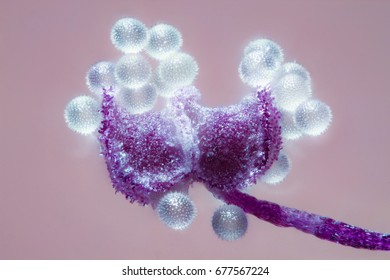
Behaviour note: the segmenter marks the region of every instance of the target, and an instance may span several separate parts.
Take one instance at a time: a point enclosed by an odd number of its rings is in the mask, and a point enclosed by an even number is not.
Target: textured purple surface
[[[207,187],[227,190],[240,189],[255,183],[257,178],[265,172],[276,158],[281,148],[281,141],[279,120],[281,115],[273,106],[269,91],[265,89],[254,93],[243,100],[240,104],[222,108],[206,108],[197,104],[200,94],[194,87],[179,90],[177,96],[170,100],[166,108],[160,112],[154,112],[132,115],[116,104],[113,92],[105,92],[102,104],[103,119],[99,139],[113,185],[117,191],[121,192],[132,202],[136,201],[142,204],[149,204],[153,193],[162,193],[177,185],[188,184],[192,181],[202,181]]]
[[[99,129],[102,154],[104,155],[113,185],[117,191],[121,192],[132,202],[136,201],[142,204],[149,204],[151,193],[164,192],[183,181],[190,170],[186,163],[186,154],[178,137],[176,137],[177,130],[171,119],[166,115],[160,112],[152,112],[136,115],[130,115],[123,109],[117,106],[113,97],[107,93],[105,93],[102,105],[102,112],[104,117],[100,131]]]
[[[262,200],[259,200],[247,194],[235,190],[230,192],[218,192],[216,196],[223,200],[227,203],[236,205],[240,207],[246,212],[251,214],[261,219],[281,227],[293,227],[299,230],[313,235],[319,238],[344,245],[359,248],[363,248],[373,250],[390,250],[390,235],[371,231],[341,222],[337,221],[333,219],[310,213],[296,209],[278,205],[278,204]]]
[[[239,188],[239,190],[256,183],[256,179],[263,174],[271,165],[277,157],[281,148],[280,114],[272,104],[272,100],[267,91],[263,90],[252,96],[237,106],[232,106],[224,108],[217,108],[209,110],[206,114],[207,122],[200,125],[198,131],[200,156],[196,170],[197,179],[204,183],[210,188],[217,188],[227,191]]]
[[[373,232],[328,218],[261,200],[239,191],[255,182],[259,177],[267,171],[277,157],[281,147],[280,113],[274,107],[269,89],[263,89],[244,98],[240,104],[222,108],[206,108],[198,104],[200,94],[194,87],[178,90],[176,97],[172,98],[161,112],[150,112],[138,115],[131,115],[117,105],[113,93],[105,92],[102,104],[103,121],[99,131],[101,147],[114,188],[125,195],[130,201],[145,204],[153,203],[153,198],[169,190],[181,188],[185,190],[192,181],[202,181],[214,195],[228,204],[233,204],[241,208],[247,213],[280,227],[292,227],[320,238],[348,246],[377,250],[390,250],[390,235]]]

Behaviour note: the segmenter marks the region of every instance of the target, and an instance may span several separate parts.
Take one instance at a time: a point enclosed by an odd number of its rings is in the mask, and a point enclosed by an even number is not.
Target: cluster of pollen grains
[[[82,134],[93,134],[99,126],[102,114],[91,109],[93,98],[101,102],[104,90],[111,88],[113,95],[118,104],[130,114],[142,114],[153,109],[159,96],[168,99],[174,97],[176,92],[183,87],[192,85],[198,73],[198,65],[194,58],[188,54],[180,51],[183,44],[182,36],[176,28],[167,24],[158,24],[149,29],[141,21],[131,18],[121,18],[113,25],[110,36],[113,46],[123,53],[116,61],[107,60],[97,62],[90,66],[86,74],[86,82],[88,90],[96,95],[88,99],[89,105],[82,105],[87,101],[70,102],[65,112],[66,122],[71,129]],[[153,69],[151,60],[156,60],[158,65]],[[86,116],[95,116],[90,118]]]
[[[70,101],[65,110],[65,120],[70,129],[82,134],[90,134],[98,129],[101,153],[104,157],[113,187],[130,201],[153,207],[161,221],[174,230],[184,230],[190,226],[196,215],[196,209],[188,194],[190,186],[195,182],[201,182],[218,199],[226,203],[217,209],[211,219],[211,225],[216,235],[223,240],[237,240],[245,234],[248,226],[247,213],[280,227],[292,227],[320,238],[352,247],[379,250],[390,250],[390,235],[377,233],[320,216],[255,198],[242,190],[260,181],[270,184],[277,184],[284,180],[291,168],[291,162],[282,146],[283,140],[298,139],[304,135],[316,136],[322,134],[330,124],[332,117],[330,107],[323,102],[312,98],[311,79],[309,73],[298,62],[283,63],[284,57],[282,49],[274,42],[267,39],[255,40],[246,47],[239,68],[239,77],[253,89],[238,104],[219,108],[208,108],[199,104],[201,94],[192,84],[198,72],[198,66],[193,57],[180,51],[183,41],[180,32],[168,24],[159,24],[149,29],[140,21],[128,17],[115,22],[111,32],[111,39],[115,47],[124,54],[116,62],[104,61],[93,64],[86,74],[87,85],[94,97],[80,96]],[[158,96],[164,97],[167,105],[160,110],[152,110]],[[148,59],[155,59],[158,65],[154,71]]]
[[[249,43],[245,50],[238,70],[241,78],[244,83],[255,89],[267,87],[271,88],[272,95],[274,104],[281,115],[280,126],[281,124],[281,133],[283,140],[296,140],[305,135],[316,136],[321,134],[327,129],[331,122],[332,116],[330,108],[323,102],[312,98],[311,78],[309,72],[301,65],[295,62],[289,62],[283,63],[284,58],[282,48],[275,43],[267,39],[259,39]],[[261,179],[262,182],[273,185],[282,182],[288,174],[290,170],[291,162],[285,153],[281,153],[278,159]]]

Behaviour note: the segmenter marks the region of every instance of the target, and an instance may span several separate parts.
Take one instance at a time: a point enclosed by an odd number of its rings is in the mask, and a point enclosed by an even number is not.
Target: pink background
[[[210,225],[211,215],[218,202],[199,184],[189,191],[198,208],[198,215],[192,226],[184,232],[174,232],[163,225],[151,209],[129,204],[122,195],[114,195],[103,159],[98,156],[99,149],[93,139],[72,133],[65,125],[63,112],[68,100],[87,91],[84,77],[89,65],[99,60],[119,58],[120,54],[110,43],[109,34],[112,23],[124,16],[137,18],[149,26],[161,21],[176,26],[184,37],[184,50],[195,57],[200,67],[200,73],[195,83],[203,94],[203,104],[211,106],[234,104],[249,90],[239,79],[237,69],[244,46],[252,39],[267,37],[276,41],[284,48],[287,61],[297,60],[309,70],[312,76],[315,97],[327,102],[333,110],[334,120],[327,134],[318,138],[309,138],[288,144],[286,149],[293,162],[293,170],[285,182],[273,188],[257,185],[252,191],[253,195],[289,206],[328,216],[380,232],[390,232],[389,103],[390,1],[128,1],[21,1],[1,0],[0,5],[0,82],[1,87],[0,136],[0,259],[386,259],[390,259],[390,253],[354,249],[323,241],[292,229],[283,229],[250,217],[247,235],[237,242],[223,242],[215,236]]]

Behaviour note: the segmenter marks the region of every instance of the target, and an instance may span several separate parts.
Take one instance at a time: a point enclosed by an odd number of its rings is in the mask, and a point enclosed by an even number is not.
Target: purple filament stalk
[[[247,213],[251,214],[262,220],[269,222],[280,227],[293,227],[299,230],[313,235],[322,239],[348,246],[373,250],[390,250],[390,234],[384,234],[371,231],[329,218],[314,214],[308,213],[304,211],[279,205],[275,203],[257,199],[247,194],[234,190],[230,192],[220,192],[216,195],[227,203],[236,205],[241,208]]]

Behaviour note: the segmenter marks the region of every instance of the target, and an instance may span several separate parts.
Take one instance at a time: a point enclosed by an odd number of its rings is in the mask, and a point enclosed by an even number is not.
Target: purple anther
[[[131,202],[137,201],[142,204],[150,204],[155,196],[160,196],[169,190],[188,187],[191,182],[196,181],[202,182],[218,198],[229,204],[233,204],[260,219],[281,227],[292,227],[322,239],[357,248],[364,248],[374,250],[390,250],[390,235],[373,232],[328,218],[258,199],[240,191],[246,187],[255,183],[270,167],[277,158],[282,144],[279,111],[275,108],[269,87],[253,93],[242,100],[239,104],[221,108],[207,108],[198,104],[200,94],[193,86],[178,90],[175,97],[169,100],[168,105],[161,111],[132,115],[116,104],[113,90],[105,91],[102,104],[103,121],[99,131],[101,147],[114,188],[125,195]]]
[[[280,114],[273,105],[269,91],[264,89],[237,105],[231,106],[224,108],[217,108],[206,110],[204,118],[207,121],[200,125],[198,131],[200,157],[195,170],[195,175],[198,180],[206,184],[207,187],[221,189],[227,191],[235,189],[242,189],[256,183],[256,179],[265,173],[277,157],[281,148],[281,129],[279,124]]]
[[[183,149],[182,144],[177,136],[178,132],[173,120],[168,115],[161,112],[150,112],[142,114],[131,115],[121,108],[115,103],[112,95],[105,93],[103,99],[102,107],[103,119],[101,127],[99,131],[100,135],[101,151],[105,158],[107,166],[113,185],[117,191],[121,192],[132,202],[136,201],[142,204],[149,204],[151,194],[159,192],[165,192],[182,181],[190,172],[190,168],[186,164],[188,156]]]

